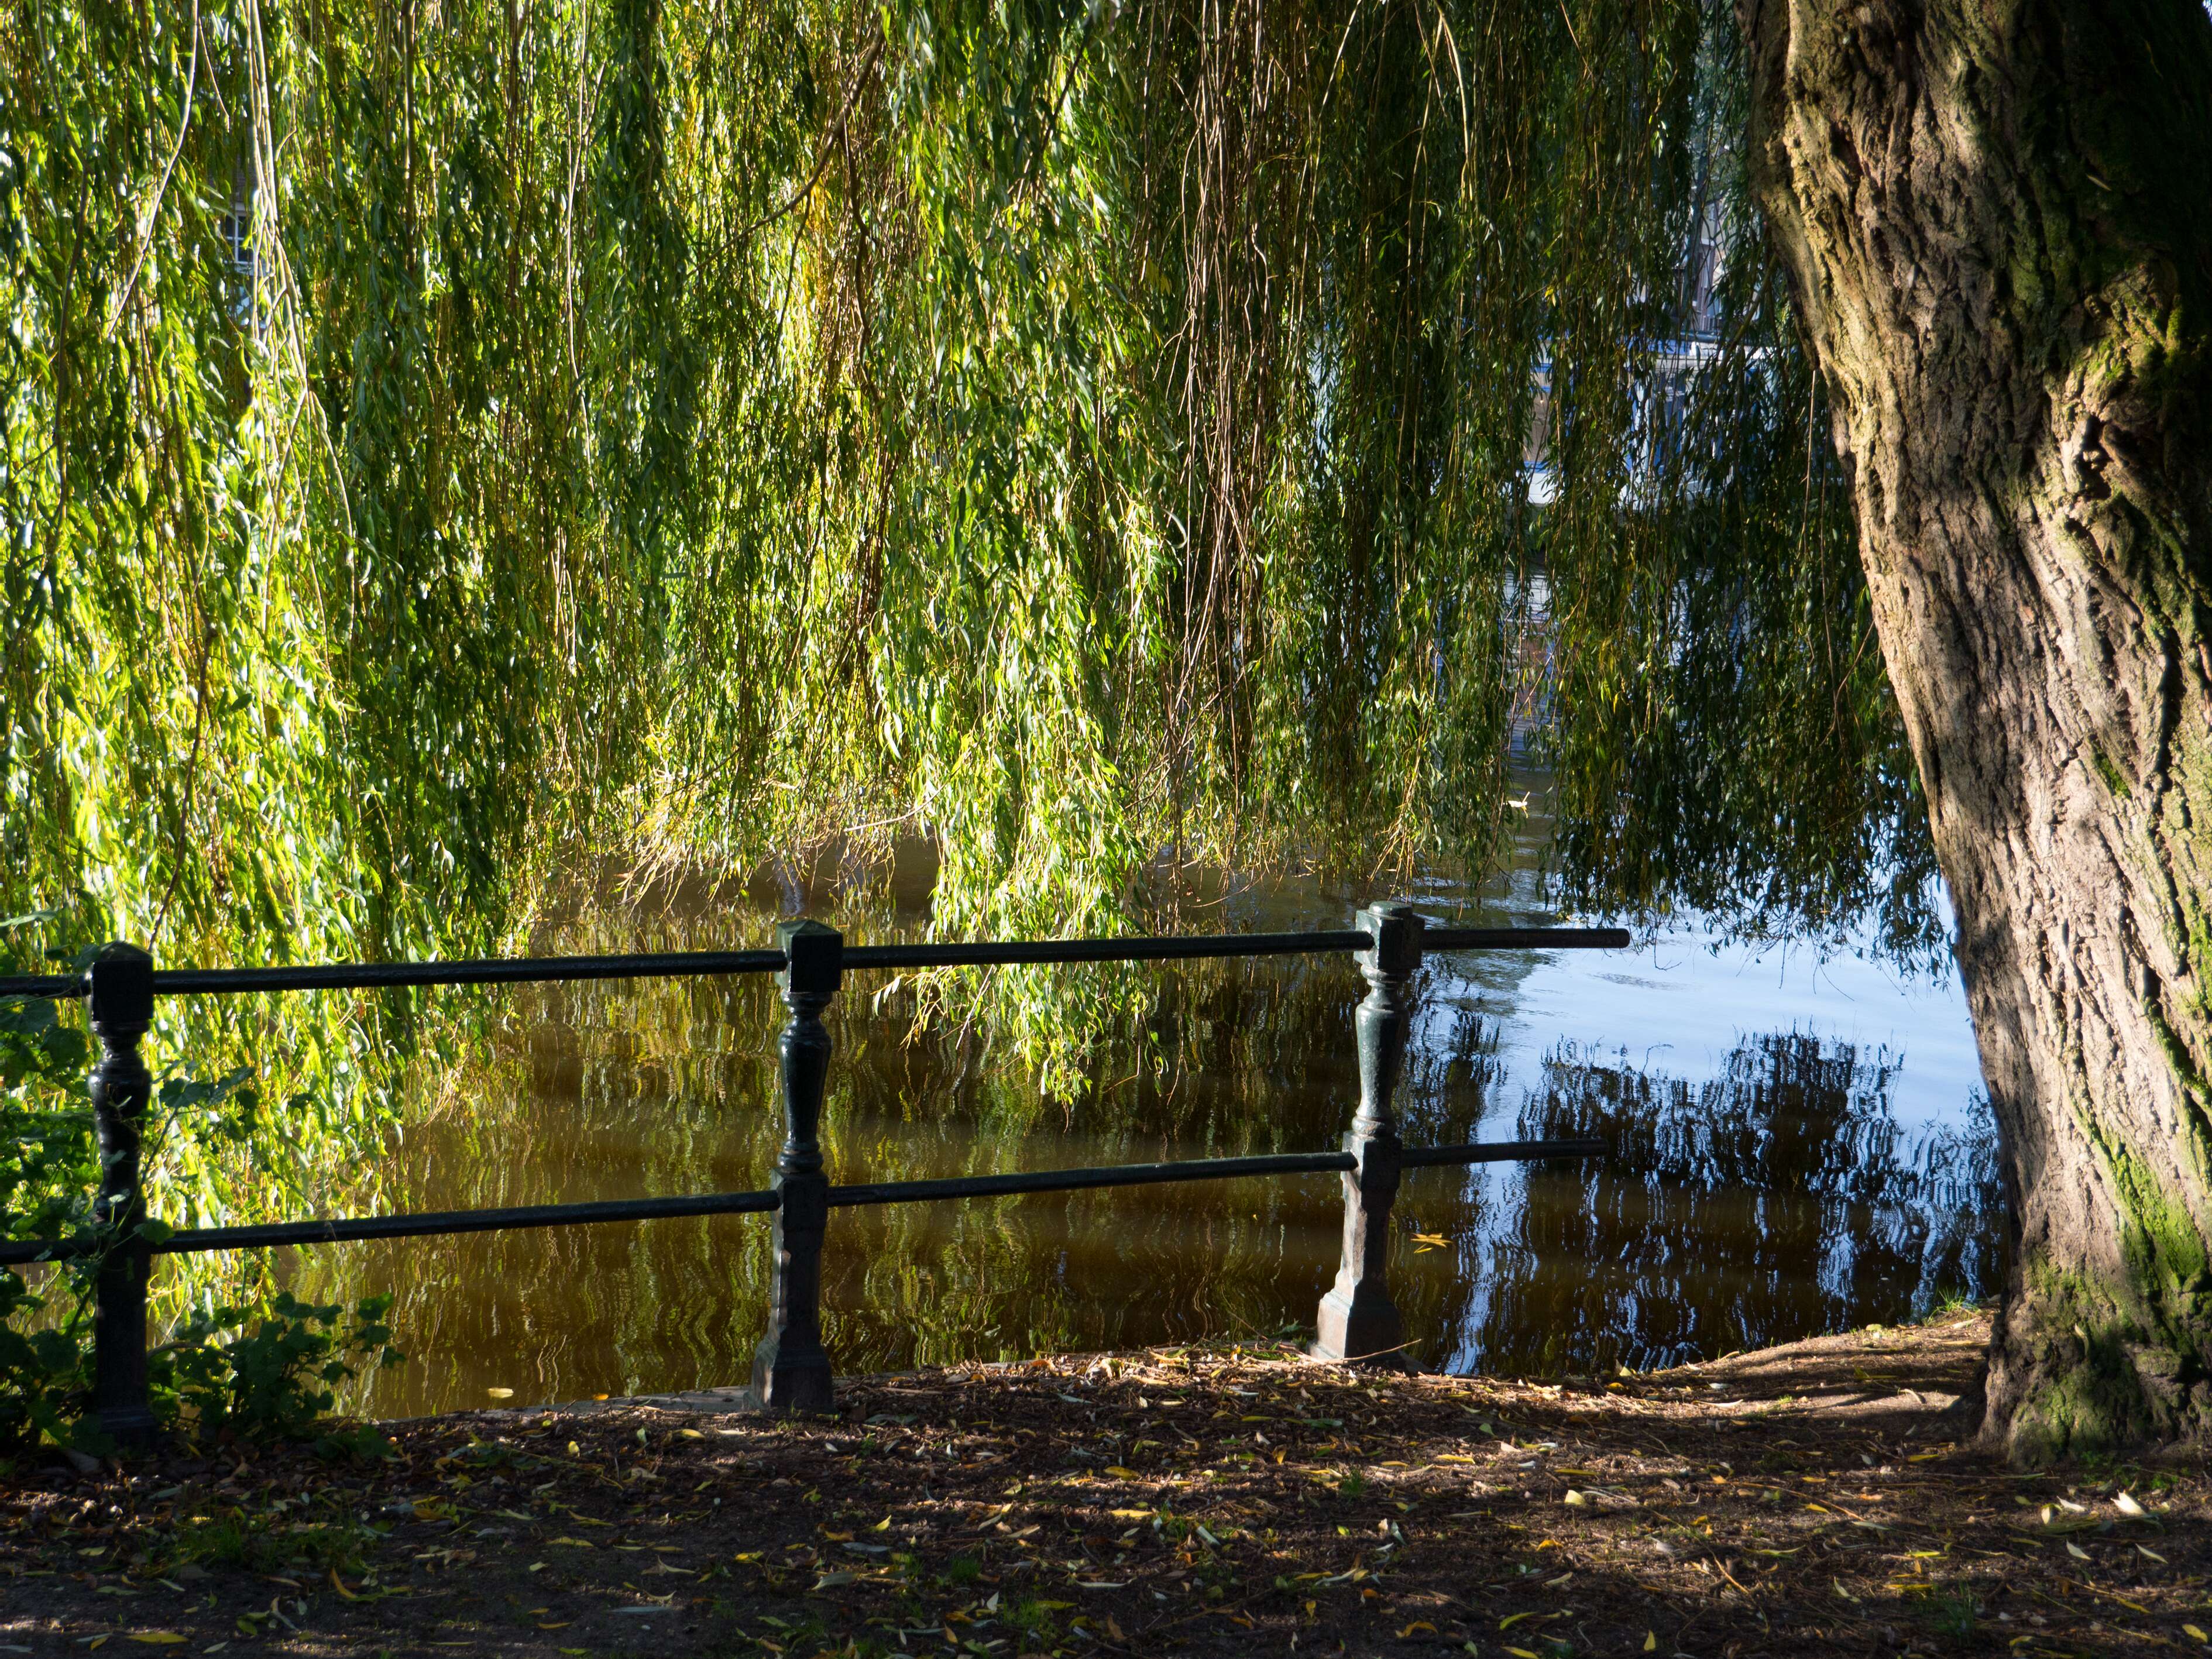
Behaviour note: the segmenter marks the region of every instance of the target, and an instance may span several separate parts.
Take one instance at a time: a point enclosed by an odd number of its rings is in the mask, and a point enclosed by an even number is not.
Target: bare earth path
[[[173,1452],[117,1473],[26,1461],[0,1480],[0,1652],[117,1656],[145,1647],[242,1655],[975,1655],[1251,1654],[1705,1655],[2199,1652],[2212,1626],[2212,1490],[2201,1460],[2017,1473],[1960,1450],[1954,1398],[1976,1373],[1987,1319],[1969,1314],[1923,1328],[1857,1333],[1619,1382],[1554,1384],[1346,1373],[1273,1348],[1167,1349],[869,1379],[840,1389],[840,1418],[790,1425],[726,1413],[721,1395],[392,1424],[397,1455],[380,1467],[322,1461],[302,1449]]]

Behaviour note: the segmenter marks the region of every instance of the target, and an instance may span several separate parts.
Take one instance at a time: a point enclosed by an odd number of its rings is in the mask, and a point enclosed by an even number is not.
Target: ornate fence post
[[[145,1214],[140,1165],[143,1114],[150,1095],[150,1077],[138,1047],[153,1018],[153,957],[136,946],[115,941],[101,947],[90,969],[89,1023],[101,1051],[88,1079],[101,1176],[94,1209],[94,1224],[114,1243],[101,1257],[97,1267],[93,1405],[100,1428],[121,1446],[144,1446],[152,1441],[155,1427],[147,1390],[147,1290],[150,1271],[150,1253],[134,1235]]]
[[[820,922],[804,919],[778,924],[778,939],[787,962],[777,978],[791,1016],[781,1040],[781,1073],[787,1130],[775,1184],[781,1198],[772,1224],[773,1283],[768,1332],[756,1350],[752,1393],[762,1409],[780,1412],[828,1412],[832,1409],[832,1370],[820,1329],[821,1253],[826,1228],[828,1186],[817,1135],[832,1042],[820,1015],[841,982],[842,934]]]
[[[1424,919],[1407,904],[1390,903],[1370,906],[1361,914],[1360,924],[1376,943],[1357,957],[1370,989],[1357,1012],[1361,1102],[1344,1145],[1358,1164],[1343,1176],[1346,1206],[1341,1261],[1334,1284],[1319,1304],[1315,1358],[1338,1360],[1372,1358],[1382,1363],[1403,1366],[1404,1322],[1388,1285],[1390,1218],[1400,1178],[1401,1146],[1393,1097],[1399,1079],[1410,1023],[1412,982],[1423,958]]]

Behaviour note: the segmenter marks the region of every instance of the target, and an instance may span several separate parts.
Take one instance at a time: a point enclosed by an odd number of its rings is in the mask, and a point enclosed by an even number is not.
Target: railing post
[[[817,1134],[832,1042],[820,1015],[841,982],[842,934],[811,918],[778,923],[778,939],[787,962],[777,978],[791,1015],[781,1040],[781,1074],[787,1132],[774,1184],[781,1199],[772,1224],[773,1280],[768,1332],[757,1349],[753,1370],[753,1395],[763,1411],[826,1413],[832,1409],[832,1372],[820,1328],[821,1253],[826,1228],[828,1184]]]
[[[147,1382],[147,1291],[150,1271],[150,1253],[135,1234],[146,1212],[141,1182],[142,1130],[152,1081],[138,1046],[153,1018],[153,957],[136,946],[116,941],[102,946],[91,965],[88,1018],[101,1053],[88,1079],[101,1176],[93,1212],[95,1225],[113,1242],[100,1259],[96,1272],[93,1407],[100,1429],[120,1446],[142,1447],[151,1443],[155,1429]]]
[[[1414,978],[1422,960],[1425,920],[1407,904],[1372,905],[1361,913],[1360,924],[1376,943],[1357,957],[1370,989],[1357,1012],[1361,1102],[1344,1146],[1358,1159],[1357,1168],[1344,1174],[1345,1215],[1340,1271],[1319,1306],[1315,1358],[1334,1360],[1369,1358],[1403,1367],[1404,1323],[1388,1285],[1390,1220],[1400,1179],[1402,1147],[1393,1101],[1407,1039]]]

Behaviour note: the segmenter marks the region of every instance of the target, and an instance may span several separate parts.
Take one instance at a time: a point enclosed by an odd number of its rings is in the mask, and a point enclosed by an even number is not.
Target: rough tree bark
[[[1752,175],[1832,398],[1834,440],[1849,468],[1876,626],[1925,787],[1937,851],[1958,910],[1958,951],[2002,1138],[2012,1219],[2012,1268],[1990,1353],[1984,1438],[2027,1458],[2131,1440],[2195,1438],[2212,1429],[2212,25],[2197,0],[1736,0],[1752,75]]]

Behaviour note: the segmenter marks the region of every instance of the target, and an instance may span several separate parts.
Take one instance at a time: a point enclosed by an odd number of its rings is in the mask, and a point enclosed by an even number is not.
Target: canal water
[[[1420,1362],[1455,1371],[1550,1374],[1649,1368],[1873,1322],[1893,1322],[1994,1290],[2001,1267],[1993,1128],[1956,975],[1910,977],[1865,956],[1719,945],[1692,925],[1668,928],[1632,952],[1471,953],[1432,957],[1425,969],[1401,1105],[1407,1143],[1597,1135],[1617,1150],[1605,1164],[1411,1171],[1398,1207],[1395,1281]],[[982,1023],[942,1018],[917,1031],[904,991],[850,977],[830,1018],[836,1044],[823,1139],[833,1181],[866,1181],[1330,1148],[1357,1100],[1352,1012],[1364,988],[1348,957],[1145,968],[1146,1006],[1107,1022],[1079,1058],[1091,1086],[1057,1100]],[[1270,1340],[1306,1334],[1334,1267],[1341,1217],[1337,1176],[1316,1176],[833,1212],[825,1261],[826,1336],[842,1373],[1217,1337]],[[516,992],[498,1005],[487,1050],[441,1079],[384,1170],[389,1208],[451,1209],[763,1187],[780,1139],[774,988],[757,975],[741,981],[601,984]],[[407,1364],[374,1376],[359,1405],[380,1417],[743,1382],[767,1311],[766,1218],[729,1217],[373,1243],[318,1251],[296,1264],[302,1290],[326,1297],[392,1291]],[[872,898],[760,881],[741,890],[690,890],[641,908],[596,904],[559,939],[562,949],[725,948],[767,943],[775,915],[804,908],[870,943],[923,935],[931,872],[918,857]],[[1370,892],[1287,879],[1188,896],[1177,925],[1187,932],[1345,927]],[[1483,894],[1432,882],[1409,894],[1432,915],[1462,926],[1547,922],[1531,854]]]

